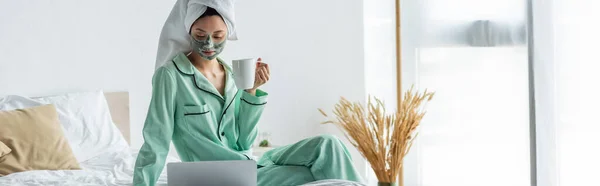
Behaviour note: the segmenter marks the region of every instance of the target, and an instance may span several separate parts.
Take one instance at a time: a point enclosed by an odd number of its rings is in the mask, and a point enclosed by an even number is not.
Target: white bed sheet
[[[132,185],[133,175],[133,169],[138,152],[138,150],[130,149],[115,152],[107,153],[81,163],[82,170],[69,170],[49,171],[45,170],[33,171],[29,171],[11,174],[0,178],[0,186],[100,186],[119,186]],[[342,180],[322,180],[306,184],[304,186],[364,186],[363,184]],[[166,185],[167,180],[166,169],[165,167],[156,185]],[[174,157],[167,157],[167,163],[181,161]]]
[[[89,186],[99,186],[97,185],[111,186],[132,185],[133,175],[133,169],[135,162],[135,158],[138,152],[134,149],[116,152],[107,153],[81,163],[82,170],[70,170],[48,171],[44,170],[36,171],[29,171],[11,174],[4,177],[0,177],[0,185],[21,186]],[[157,183],[159,185],[166,185],[166,169],[165,167]],[[173,157],[168,157],[166,162],[178,162],[179,160]]]

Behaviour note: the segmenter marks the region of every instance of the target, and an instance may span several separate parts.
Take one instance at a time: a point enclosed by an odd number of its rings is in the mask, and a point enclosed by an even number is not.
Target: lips
[[[214,54],[216,53],[213,51],[202,51],[203,54],[209,56],[213,55]]]

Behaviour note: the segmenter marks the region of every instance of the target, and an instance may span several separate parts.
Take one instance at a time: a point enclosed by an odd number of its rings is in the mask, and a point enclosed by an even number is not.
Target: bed
[[[0,178],[0,185],[21,186],[46,186],[59,185],[63,186],[104,185],[111,186],[132,185],[133,175],[133,167],[139,150],[130,148],[129,97],[128,92],[110,92],[94,91],[44,97],[30,98],[19,96],[12,96],[0,97],[0,111],[7,110],[39,104],[53,103],[58,105],[61,119],[66,123],[63,127],[80,164],[82,170],[36,170],[14,173]],[[311,186],[336,186],[340,185],[357,186],[362,186],[363,184],[341,180],[323,180],[305,184]],[[157,185],[167,185],[166,167],[158,180]],[[181,161],[175,157],[169,156],[166,163]],[[110,117],[112,121],[104,121],[100,119]],[[111,123],[104,126],[97,123]],[[94,116],[89,116],[91,112]],[[102,115],[102,117],[95,116]]]

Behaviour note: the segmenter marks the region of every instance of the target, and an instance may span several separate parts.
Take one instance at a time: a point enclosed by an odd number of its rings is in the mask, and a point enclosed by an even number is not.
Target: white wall
[[[141,143],[141,126],[144,120],[151,91],[151,77],[153,71],[158,38],[163,23],[174,1],[120,1],[116,0],[102,1],[58,0],[49,1],[41,0],[16,1],[12,0],[0,0],[0,95],[15,94],[38,96],[77,91],[104,89],[108,91],[129,91],[131,102],[132,144],[137,145]]]
[[[317,111],[318,107],[330,112],[341,95],[351,100],[363,101],[365,97],[365,84],[362,0],[315,0],[293,1],[269,0],[254,0],[252,1],[238,1],[236,8],[236,15],[240,40],[235,42],[229,42],[223,57],[228,60],[240,57],[262,57],[265,62],[271,65],[272,80],[264,87],[270,94],[268,105],[261,121],[261,130],[271,132],[275,144],[289,144],[310,136],[326,133],[336,134],[344,140],[344,137],[335,126],[325,126],[318,124],[326,119]],[[358,152],[348,144],[356,161],[356,165],[363,173],[364,167],[364,162]]]
[[[74,0],[34,1],[20,1],[0,0],[0,94],[46,95],[73,91],[101,89],[112,91],[128,90],[131,94],[132,146],[138,147],[142,144],[141,132],[151,92],[151,81],[158,38],[162,25],[175,1],[78,1]],[[262,57],[272,67],[272,80],[263,88],[270,93],[269,103],[261,121],[261,129],[272,133],[273,143],[282,145],[292,143],[307,137],[325,133],[334,133],[344,138],[335,126],[325,126],[318,124],[325,120],[316,109],[321,108],[330,111],[341,95],[351,100],[363,101],[365,97],[365,77],[362,0],[313,0],[297,1],[255,0],[251,1],[238,1],[236,9],[240,40],[229,43],[223,56],[227,61],[239,57]],[[361,173],[365,169],[364,162],[356,150],[349,146]]]

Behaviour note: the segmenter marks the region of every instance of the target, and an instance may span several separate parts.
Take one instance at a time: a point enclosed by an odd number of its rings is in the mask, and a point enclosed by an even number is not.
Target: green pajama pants
[[[362,182],[361,178],[353,166],[351,157],[347,149],[339,139],[333,136],[328,135],[324,135],[306,139],[294,144],[281,147],[266,152],[258,161],[258,165],[263,167],[258,168],[258,186],[271,186],[300,185],[318,180],[331,179],[339,179]]]

